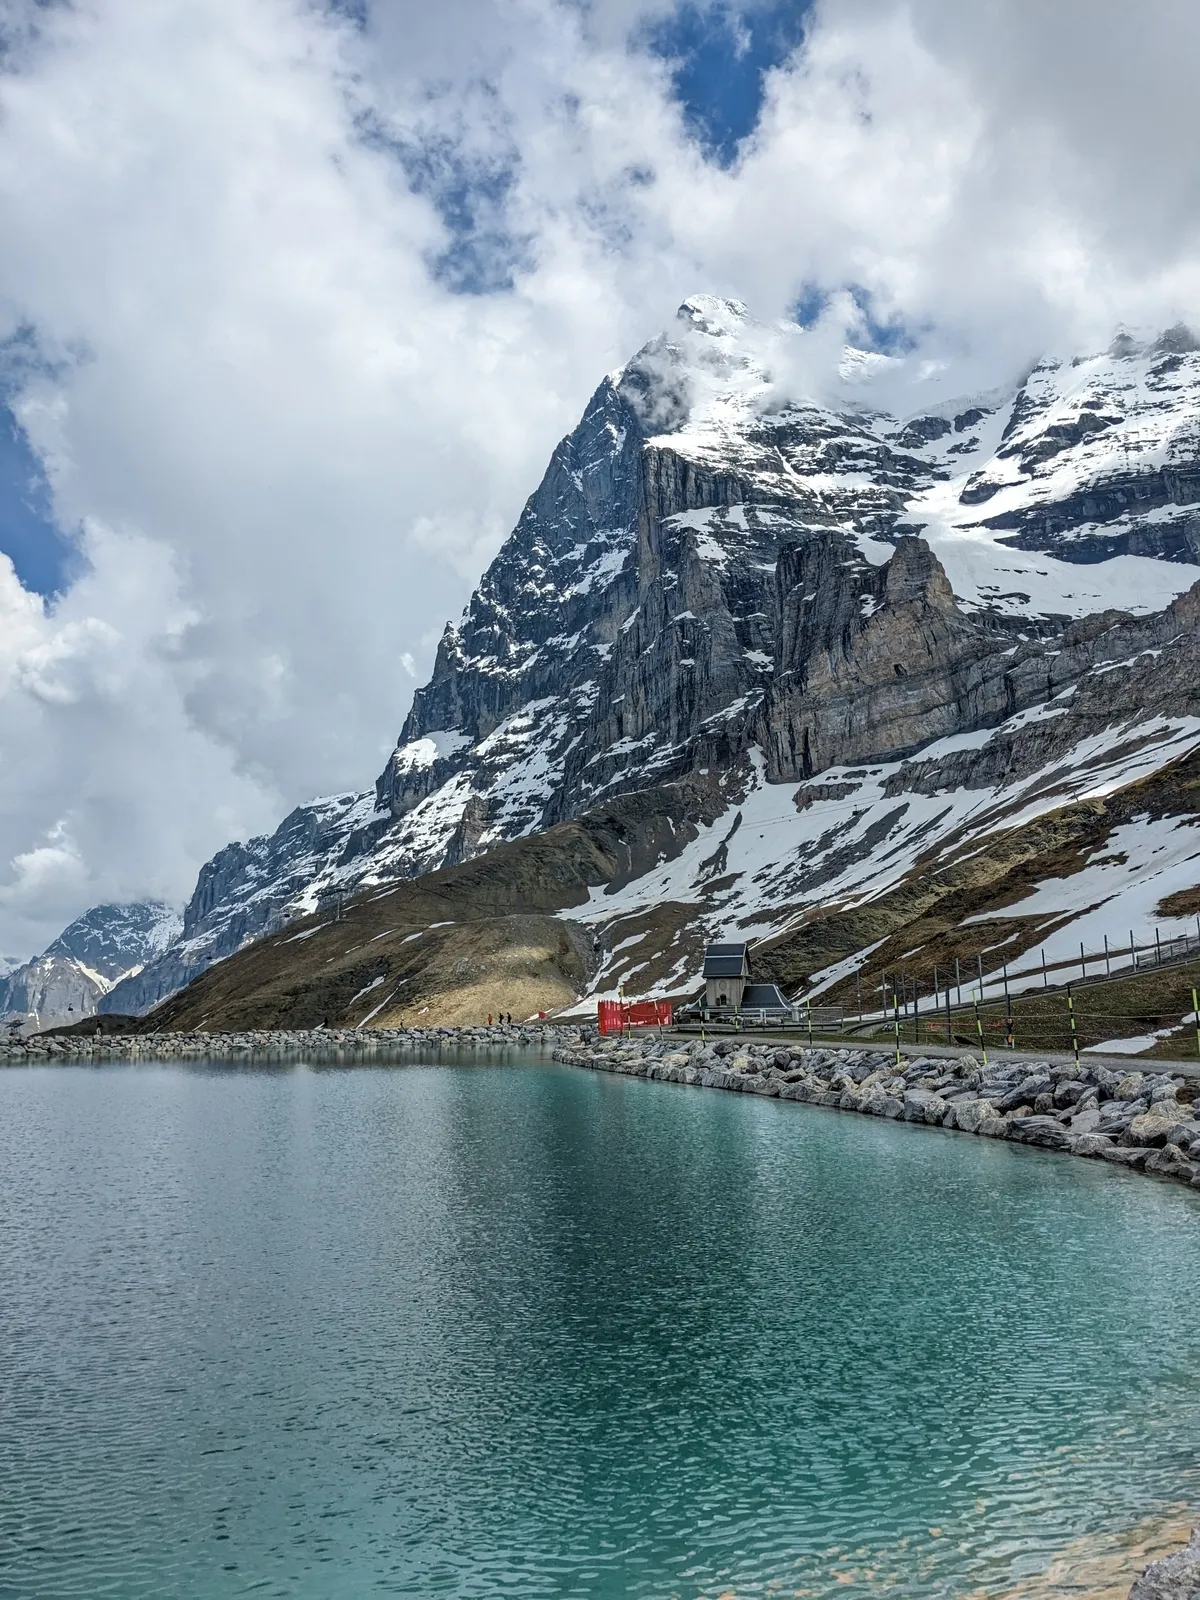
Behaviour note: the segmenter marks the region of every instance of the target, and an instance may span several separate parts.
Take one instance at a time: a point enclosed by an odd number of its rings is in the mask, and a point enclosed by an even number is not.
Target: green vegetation
[[[1152,1058],[1192,1059],[1199,1056],[1193,1012],[1193,987],[1200,987],[1200,958],[1172,965],[1070,985],[1077,1041],[1081,1051],[1108,1041],[1164,1034],[1142,1054]],[[1073,1043],[1067,987],[1033,989],[1011,997],[1011,1005],[990,998],[979,1007],[979,1020],[989,1053],[1007,1047],[1010,1021],[1013,1047],[1023,1051],[1070,1052]],[[906,1012],[901,1006],[900,1035],[903,1042],[978,1046],[979,1037],[974,1006],[953,1007],[948,1024],[945,1007],[935,1014],[931,997],[926,995],[920,1002],[915,1020],[911,1001]],[[890,1021],[859,1035],[889,1041],[895,1038],[895,1024]]]

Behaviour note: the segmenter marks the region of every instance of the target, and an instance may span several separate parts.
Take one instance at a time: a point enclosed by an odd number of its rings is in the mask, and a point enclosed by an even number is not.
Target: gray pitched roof
[[[789,1009],[788,1004],[779,988],[775,984],[758,983],[747,985],[741,1000],[741,1008],[745,1010],[750,1009],[784,1010]]]
[[[704,964],[703,974],[704,978],[740,977],[748,974],[748,945],[744,943],[717,943],[707,947]]]

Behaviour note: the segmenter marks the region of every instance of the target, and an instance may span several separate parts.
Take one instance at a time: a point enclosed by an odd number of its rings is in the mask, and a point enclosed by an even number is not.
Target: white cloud
[[[607,0],[586,9],[549,0],[379,1],[364,33],[299,0],[80,0],[68,8],[0,0],[0,26],[14,42],[0,86],[0,338],[32,328],[45,363],[22,377],[15,409],[46,466],[63,527],[78,529],[92,568],[49,612],[0,568],[0,947],[44,943],[66,916],[105,896],[186,893],[198,862],[230,836],[267,825],[309,793],[369,783],[438,639],[602,372],[626,358],[695,288],[737,294],[765,319],[781,314],[804,283],[860,284],[920,335],[926,368],[951,360],[982,387],[1012,372],[1047,343],[1099,340],[1115,320],[1168,321],[1200,302],[1193,161],[1200,110],[1189,89],[1200,18],[1181,4],[1096,8],[1079,0],[973,8],[946,0],[827,0],[805,53],[773,72],[761,125],[728,171],[707,164],[687,134],[664,64],[629,42],[654,6]],[[493,292],[455,295],[429,268],[454,243],[428,192],[458,173],[490,179],[478,206]],[[842,297],[807,350],[833,353],[851,302]],[[396,151],[429,157],[415,193]]]

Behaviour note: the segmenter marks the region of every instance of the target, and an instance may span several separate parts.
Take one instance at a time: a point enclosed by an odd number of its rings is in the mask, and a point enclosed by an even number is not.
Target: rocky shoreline
[[[888,1051],[844,1048],[812,1048],[724,1039],[709,1041],[635,1037],[559,1046],[553,1057],[564,1064],[661,1081],[754,1094],[1026,1144],[1107,1162],[1200,1188],[1200,1084],[1167,1074],[1025,1061],[981,1064],[972,1057],[897,1059]]]
[[[309,1030],[251,1030],[235,1032],[155,1032],[143,1034],[83,1035],[37,1035],[0,1045],[0,1066],[75,1061],[83,1063],[147,1059],[216,1058],[244,1055],[291,1055],[311,1052],[352,1054],[363,1057],[394,1054],[398,1049],[413,1052],[465,1047],[486,1049],[561,1045],[565,1039],[582,1039],[582,1034],[538,1022],[503,1026],[454,1027],[450,1026],[392,1029],[321,1028]]]

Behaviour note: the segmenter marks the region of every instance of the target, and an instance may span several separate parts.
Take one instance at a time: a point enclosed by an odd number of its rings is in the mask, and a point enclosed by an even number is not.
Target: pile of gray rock
[[[894,1054],[860,1049],[804,1048],[738,1040],[692,1041],[634,1036],[622,1039],[594,1040],[555,1051],[555,1059],[569,1064],[665,1081],[751,1093],[1018,1142],[1102,1160],[1200,1186],[1200,1109],[1195,1102],[1200,1083],[1159,1073],[1033,1062],[992,1062],[985,1067],[973,1058],[918,1058],[897,1063]]]
[[[1129,1600],[1200,1600],[1200,1529],[1196,1529],[1186,1548],[1147,1566],[1130,1591]]]
[[[443,1027],[388,1029],[319,1028],[312,1030],[261,1030],[234,1032],[149,1033],[142,1035],[37,1035],[0,1044],[0,1065],[22,1065],[36,1062],[196,1058],[216,1059],[243,1054],[286,1054],[339,1051],[372,1056],[437,1051],[453,1047],[544,1047],[580,1040],[581,1034],[538,1022],[507,1026]]]

